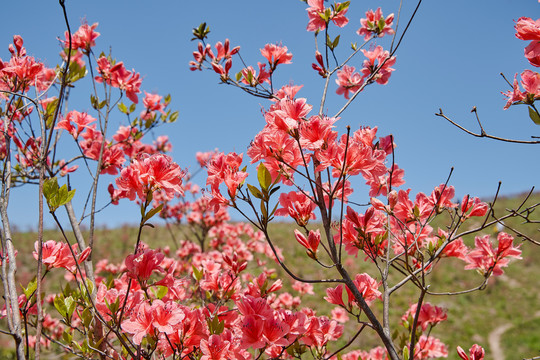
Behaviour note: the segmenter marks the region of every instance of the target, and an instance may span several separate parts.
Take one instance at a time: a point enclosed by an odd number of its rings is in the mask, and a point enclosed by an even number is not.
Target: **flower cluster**
[[[516,38],[523,40],[531,40],[530,44],[525,48],[525,56],[532,66],[540,67],[540,18],[535,21],[530,18],[526,17],[522,17],[517,20],[515,27],[516,31]]]
[[[120,193],[118,195],[119,198],[127,198],[133,201],[137,197],[143,202],[156,191],[160,190],[166,199],[171,199],[178,194],[183,196],[182,178],[186,175],[180,168],[178,164],[174,163],[169,156],[161,154],[155,154],[153,155],[142,155],[138,158],[134,159],[131,164],[121,170],[120,177],[116,179],[116,184]]]

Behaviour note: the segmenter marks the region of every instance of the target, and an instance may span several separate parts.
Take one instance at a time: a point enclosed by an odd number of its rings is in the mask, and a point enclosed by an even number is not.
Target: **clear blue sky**
[[[406,180],[413,193],[420,191],[430,192],[433,187],[445,181],[451,167],[456,168],[451,181],[460,197],[467,193],[483,197],[492,195],[502,180],[502,194],[517,194],[539,184],[539,146],[509,144],[470,137],[433,114],[440,108],[463,125],[476,130],[476,122],[470,111],[475,105],[488,132],[496,135],[525,139],[532,135],[540,135],[540,128],[529,121],[526,106],[515,107],[503,112],[504,99],[500,92],[508,89],[499,73],[503,72],[509,79],[517,72],[532,68],[523,57],[523,50],[527,43],[514,37],[514,21],[522,15],[538,19],[540,6],[536,0],[424,1],[397,55],[396,69],[387,86],[371,85],[344,114],[337,126],[342,131],[347,124],[355,129],[363,125],[378,126],[380,135],[393,134],[397,142],[396,161],[405,171]],[[252,65],[262,60],[259,51],[266,43],[283,43],[293,54],[293,64],[278,68],[276,84],[294,83],[305,85],[299,94],[313,104],[319,104],[323,82],[311,68],[314,57],[313,34],[305,31],[308,20],[303,2],[293,0],[257,1],[251,0],[213,1],[65,1],[73,32],[84,18],[90,24],[97,22],[100,34],[95,50],[108,52],[144,77],[142,90],[172,95],[172,108],[181,112],[177,123],[156,130],[155,135],[168,134],[173,145],[173,157],[183,167],[197,169],[194,153],[218,148],[222,151],[244,152],[252,138],[265,125],[259,109],[269,106],[264,100],[249,97],[237,89],[218,84],[217,77],[211,72],[191,72],[187,67],[197,43],[190,41],[192,28],[205,21],[211,26],[210,44],[229,37],[233,45],[240,45],[243,58]],[[62,37],[66,28],[58,1],[10,1],[2,5],[2,21],[0,25],[0,59],[9,59],[7,47],[15,33],[22,36],[29,53],[53,66],[59,62],[57,37]],[[397,12],[398,1],[352,1],[348,15],[351,23],[341,31],[341,60],[345,57],[349,42],[362,41],[355,33],[366,10],[381,6],[384,13]],[[10,206],[12,222],[24,229],[35,227],[37,192],[15,188]],[[137,222],[138,210],[125,200],[123,206],[110,208],[100,214],[99,223],[113,226],[128,222]],[[71,94],[69,108],[91,112],[87,88],[83,84]],[[336,95],[334,86],[326,108],[332,115],[342,106],[344,99]],[[402,16],[407,18],[416,2],[406,1]],[[103,190],[113,178],[103,178]],[[365,201],[365,196],[359,191],[357,201]],[[388,40],[382,39],[378,44],[388,47]],[[361,68],[362,57],[358,57],[355,64]]]

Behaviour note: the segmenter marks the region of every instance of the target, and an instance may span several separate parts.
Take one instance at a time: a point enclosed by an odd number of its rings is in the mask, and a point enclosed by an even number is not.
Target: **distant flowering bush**
[[[381,9],[367,11],[357,35],[365,40],[344,60],[338,60],[339,35],[332,40],[329,29],[346,27],[349,1],[327,5],[323,0],[307,0],[308,31],[325,36],[311,67],[326,81],[319,110],[298,94],[302,86],[275,84],[273,74],[292,62],[293,55],[283,44],[266,44],[260,49],[261,61],[251,66],[243,62],[235,74],[241,47],[232,47],[228,39],[211,46],[205,42],[209,31],[205,23],[192,31],[199,41],[189,69],[214,71],[221,82],[239,88],[252,95],[269,100],[262,114],[266,123],[243,154],[212,151],[195,155],[207,177],[204,191],[191,181],[191,176],[166,154],[172,148],[166,136],[160,136],[151,144],[143,142],[148,131],[177,119],[178,113],[169,111],[170,97],[143,91],[141,75],[110,56],[95,56],[98,23],[84,24],[74,33],[66,32],[62,43],[62,65],[52,70],[27,54],[21,36],[14,36],[9,62],[0,60],[0,158],[3,168],[0,211],[3,226],[1,260],[5,304],[0,316],[6,319],[18,359],[38,358],[43,349],[87,359],[187,359],[210,360],[233,359],[429,359],[449,356],[448,347],[432,334],[433,328],[448,318],[447,310],[425,300],[428,295],[441,295],[429,281],[439,262],[451,257],[464,261],[464,269],[477,270],[480,283],[470,289],[455,289],[453,295],[484,289],[491,276],[500,276],[512,260],[521,258],[521,248],[507,232],[498,232],[496,242],[488,235],[476,235],[472,249],[464,238],[517,215],[527,219],[536,205],[495,218],[491,206],[468,194],[458,203],[454,188],[446,182],[414,196],[404,186],[406,173],[394,162],[394,136],[379,136],[376,128],[360,126],[340,134],[334,125],[353,100],[371,84],[387,85],[395,68],[397,46],[365,45],[384,36],[396,36],[393,13],[384,17]],[[44,241],[42,225],[32,254],[37,263],[35,278],[19,287],[15,277],[17,262],[7,209],[11,187],[35,182],[64,239]],[[97,214],[98,180],[107,175],[115,177],[107,188],[112,206],[124,198],[136,203],[140,210],[139,231],[131,252],[120,262],[92,258],[94,243],[94,219]],[[334,275],[302,274],[290,267],[291,257],[276,246],[268,225],[278,217],[290,217],[296,225],[288,236],[317,265]],[[173,236],[177,249],[153,248],[141,241],[141,234],[155,215],[183,227],[183,238]],[[91,69],[93,85],[102,84],[90,95],[91,112],[68,109],[64,93]],[[522,93],[516,78],[506,106],[526,104],[535,110],[540,80],[537,73],[527,70],[521,74]],[[89,172],[91,184],[82,213],[77,217],[71,201],[77,193],[63,178],[84,168]],[[418,293],[395,325],[390,322],[391,296],[410,282]],[[535,66],[539,23],[523,17],[516,24],[517,38],[533,41],[526,49],[526,58]],[[325,287],[324,300],[334,308],[328,312],[303,306],[303,296],[314,295],[313,283]],[[64,268],[66,282],[56,294],[43,292],[42,283],[57,268]],[[381,345],[368,350],[352,349],[362,331],[373,331]],[[333,115],[325,104],[332,77],[344,106]],[[459,346],[456,354],[466,360],[482,360],[486,352],[476,343],[467,353]],[[278,266],[295,280],[291,292],[286,292],[274,266]],[[353,184],[356,178],[367,184],[364,205],[355,202],[359,192]],[[60,207],[65,208],[74,234],[68,235],[58,217]],[[230,222],[229,208],[240,212],[250,223]],[[62,147],[63,141],[74,141],[78,152],[71,154]],[[79,224],[90,216],[90,233],[83,236]],[[354,271],[353,262],[366,262],[371,272]],[[121,113],[125,121],[113,127],[112,111]],[[446,225],[435,228],[434,219],[439,218]],[[351,66],[360,51],[365,58]],[[469,227],[472,218],[481,222]]]

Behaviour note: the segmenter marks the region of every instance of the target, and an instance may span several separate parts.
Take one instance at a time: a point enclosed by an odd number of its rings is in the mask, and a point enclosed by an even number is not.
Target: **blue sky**
[[[495,135],[524,139],[532,135],[540,135],[540,128],[529,121],[526,107],[520,106],[503,111],[504,99],[500,92],[509,88],[499,74],[503,73],[510,79],[518,72],[532,68],[523,57],[523,50],[527,43],[514,37],[514,21],[523,16],[537,18],[540,6],[536,0],[458,1],[424,1],[397,54],[396,70],[386,86],[372,85],[361,94],[336,125],[341,132],[348,124],[353,129],[366,125],[379,127],[379,135],[393,134],[397,144],[396,161],[405,171],[406,187],[426,192],[447,179],[451,166],[455,168],[450,182],[460,197],[467,193],[485,197],[492,195],[502,180],[502,194],[521,193],[540,183],[539,146],[509,144],[471,137],[433,114],[440,109],[466,127],[477,130],[476,121],[470,111],[475,105],[487,131]],[[96,53],[112,51],[112,56],[144,77],[142,90],[172,95],[171,109],[181,111],[178,123],[155,130],[155,136],[167,133],[173,145],[172,157],[184,168],[196,169],[195,152],[212,150],[245,152],[251,139],[265,125],[259,109],[269,106],[263,99],[251,98],[237,89],[221,85],[213,72],[190,72],[188,66],[197,43],[190,41],[192,28],[204,21],[210,25],[210,44],[229,38],[233,46],[240,45],[243,58],[252,65],[262,60],[259,50],[267,43],[283,43],[293,54],[293,63],[277,69],[275,84],[305,84],[299,95],[312,104],[319,104],[323,83],[311,66],[314,61],[314,35],[305,31],[308,20],[303,2],[292,0],[256,1],[252,0],[210,1],[66,1],[66,5],[73,32],[85,19],[89,23],[99,22]],[[65,30],[61,9],[57,1],[14,1],[3,4],[3,19],[0,25],[0,59],[9,59],[7,47],[15,33],[23,37],[28,53],[52,66],[59,62],[58,37],[62,37]],[[366,10],[381,6],[385,15],[398,10],[399,1],[352,1],[348,15],[350,23],[343,29],[330,28],[333,35],[341,34],[340,60],[348,54],[348,44],[362,41],[355,33]],[[23,229],[36,228],[37,191],[14,189],[10,206],[12,222]],[[136,206],[125,201],[123,205],[106,209],[98,218],[98,223],[112,226],[139,220]],[[81,111],[90,111],[88,83],[83,83],[71,93],[69,107]],[[333,82],[326,110],[332,115],[344,104],[344,97],[336,96]],[[406,20],[416,3],[406,0],[401,16]],[[361,202],[368,196],[359,190],[357,200]],[[387,38],[376,42],[384,47],[390,46]],[[363,59],[360,55],[352,64],[359,68]],[[86,190],[81,186],[77,207]],[[113,178],[103,178],[103,190]],[[118,121],[124,121],[118,112]]]

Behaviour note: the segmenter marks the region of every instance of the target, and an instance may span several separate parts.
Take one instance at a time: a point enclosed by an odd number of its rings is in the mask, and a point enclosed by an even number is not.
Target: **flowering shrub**
[[[404,170],[394,163],[395,142],[392,136],[377,136],[377,128],[361,127],[338,134],[334,125],[349,105],[368,85],[387,85],[396,66],[396,47],[366,46],[370,41],[395,34],[393,13],[385,17],[380,9],[368,11],[357,33],[365,44],[352,46],[352,54],[340,63],[334,51],[340,40],[329,36],[330,26],[346,27],[349,1],[326,6],[323,0],[308,0],[308,28],[316,37],[324,31],[324,56],[317,50],[312,68],[324,79],[327,90],[332,76],[345,103],[335,115],[324,111],[326,89],[318,112],[300,93],[301,86],[275,84],[273,74],[291,61],[293,56],[283,44],[265,44],[261,49],[262,63],[243,65],[232,75],[241,47],[232,47],[229,40],[208,45],[206,23],[192,31],[198,43],[190,69],[214,71],[222,82],[269,101],[263,115],[266,124],[247,148],[248,166],[243,154],[214,151],[196,155],[206,173],[208,190],[203,195],[187,173],[165,153],[172,148],[164,136],[151,145],[142,142],[147,131],[176,120],[178,114],[169,110],[170,97],[145,92],[140,116],[130,119],[138,107],[142,81],[138,73],[109,56],[94,57],[98,24],[84,24],[73,34],[66,32],[62,53],[63,65],[51,70],[27,54],[21,36],[14,36],[9,62],[0,61],[0,90],[3,133],[0,156],[4,167],[0,208],[3,225],[2,248],[2,275],[6,302],[1,315],[6,318],[18,358],[38,357],[43,347],[54,347],[82,358],[125,359],[301,359],[428,359],[448,356],[449,348],[431,333],[434,327],[448,318],[445,310],[424,300],[427,295],[442,295],[431,288],[430,277],[449,256],[463,261],[464,268],[479,272],[478,285],[470,289],[456,289],[453,295],[485,288],[490,277],[502,275],[512,259],[521,259],[521,248],[507,232],[498,232],[495,246],[490,235],[477,235],[472,249],[462,239],[512,216],[526,216],[534,207],[519,209],[499,218],[492,217],[490,206],[468,195],[458,204],[453,187],[446,182],[425,193],[410,196],[411,189],[400,188],[405,184]],[[16,262],[7,209],[10,187],[35,181],[65,241],[43,240],[42,226],[33,254],[37,262],[36,278],[23,286],[20,296],[15,281]],[[91,259],[98,179],[104,174],[116,177],[108,188],[112,205],[125,198],[136,203],[141,212],[138,236],[133,241],[133,251],[121,263]],[[268,225],[278,217],[291,217],[297,226],[290,234],[317,265],[332,272],[332,277],[325,278],[297,273],[272,237]],[[60,186],[57,178],[79,170],[83,163],[94,180],[89,190],[91,227],[88,239],[83,238],[71,201],[77,193],[67,184]],[[178,250],[152,249],[141,241],[142,232],[154,215],[189,229],[189,239],[174,239]],[[104,89],[91,95],[92,113],[62,110],[66,105],[64,91],[96,68],[92,81]],[[416,289],[417,299],[405,312],[397,325],[390,323],[391,296],[410,282]],[[539,74],[524,72],[521,77],[526,93],[520,92],[516,79],[507,107],[522,102],[534,108]],[[312,293],[315,282],[326,287],[324,300],[335,307],[330,314],[321,314],[315,309],[302,306],[302,295]],[[42,295],[41,284],[55,268],[64,268],[68,284],[57,294]],[[516,25],[519,39],[537,41],[538,23],[522,17]],[[369,350],[350,349],[361,332],[373,330],[381,344]],[[360,175],[368,187],[368,204],[361,206],[350,199],[356,194],[351,181]],[[296,281],[292,288],[299,294],[284,291],[272,265],[277,264]],[[65,206],[77,244],[72,245],[57,216],[57,209]],[[57,141],[62,137],[76,142],[78,153],[64,160]],[[456,353],[463,359],[484,359],[484,350],[475,343],[468,354],[459,346]],[[125,115],[127,121],[110,136],[110,118],[114,109]],[[355,272],[348,259],[366,262],[374,272]],[[227,209],[239,211],[250,223],[231,223]],[[361,61],[359,73],[351,64],[361,51],[367,59]],[[530,43],[525,54],[534,66],[535,45]],[[36,136],[29,123],[37,121],[42,135]],[[435,228],[434,219],[444,218],[446,226]],[[481,223],[470,228],[466,223],[475,218]],[[59,85],[58,96],[51,96],[55,85]],[[31,89],[39,94],[36,99],[29,95]],[[333,56],[337,65],[331,65],[328,54]],[[345,329],[357,329],[351,337]]]

